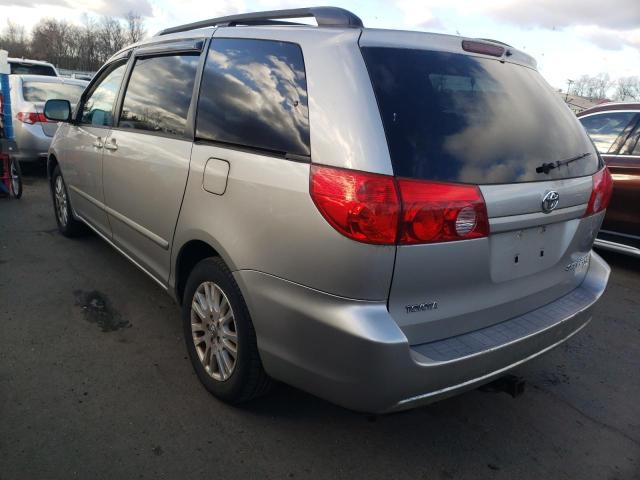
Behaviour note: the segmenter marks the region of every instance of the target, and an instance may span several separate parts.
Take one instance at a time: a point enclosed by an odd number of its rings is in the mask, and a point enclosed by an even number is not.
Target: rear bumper
[[[48,150],[53,137],[47,137],[40,124],[36,124],[32,125],[20,123],[15,130],[15,139],[18,149],[14,156],[17,159],[22,162],[34,162],[43,159],[47,160]]]
[[[42,152],[38,150],[28,150],[20,149],[13,155],[13,159],[14,158],[22,163],[45,161],[48,156],[47,152]]]
[[[368,412],[386,412],[405,409],[424,404],[474,388],[555,347],[582,329],[591,320],[591,308],[605,290],[610,271],[606,263],[592,251],[589,269],[582,284],[572,292],[552,303],[524,315],[484,329],[432,343],[411,346],[388,312],[385,303],[359,301],[333,296],[262,273],[253,271],[237,271],[235,276],[245,295],[256,329],[261,357],[266,371],[273,377],[350,409]]]

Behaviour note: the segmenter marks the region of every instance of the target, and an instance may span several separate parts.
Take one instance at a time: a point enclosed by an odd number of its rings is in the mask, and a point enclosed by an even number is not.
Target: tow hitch
[[[505,375],[479,388],[481,392],[504,392],[515,398],[523,394],[525,390],[525,381],[523,377],[512,375]]]

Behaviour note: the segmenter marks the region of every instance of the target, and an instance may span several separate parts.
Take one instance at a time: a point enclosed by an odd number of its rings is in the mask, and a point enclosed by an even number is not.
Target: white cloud
[[[640,29],[630,30],[615,30],[603,28],[596,26],[588,26],[584,27],[580,26],[575,28],[576,33],[581,37],[606,50],[620,50],[627,46],[634,48],[640,51]]]
[[[132,11],[144,16],[150,16],[152,13],[152,6],[148,0],[35,0],[0,0],[0,7],[20,7],[31,8],[35,10],[44,6],[61,7],[83,12],[120,17],[125,17],[128,12]]]
[[[596,25],[612,29],[632,29],[640,25],[640,3],[636,0],[609,0],[605,2],[601,0],[509,0],[501,2],[497,2],[493,5],[489,4],[485,10],[487,14],[499,19],[523,26],[532,27],[541,27],[550,29],[581,25]]]
[[[513,25],[528,28],[539,28],[551,30],[574,30],[581,37],[607,50],[618,50],[627,45],[640,50],[640,0],[608,0],[605,4],[600,0],[490,0],[482,2],[471,0],[396,0],[395,5],[403,14],[407,23],[419,27],[431,27],[439,24],[438,13],[452,12],[457,16],[480,16]]]
[[[528,27],[559,28],[576,25],[594,25],[614,29],[632,29],[640,25],[640,3],[636,0],[609,0],[605,3],[600,0],[491,0],[484,1],[469,0],[395,0],[396,6],[411,19],[411,23],[420,22],[422,18],[435,18],[434,10],[443,9],[455,10],[460,15],[474,15],[481,14],[515,24]]]
[[[247,8],[244,0],[218,0],[209,2],[204,4],[202,0],[183,0],[179,4],[171,2],[154,3],[153,14],[151,18],[147,19],[145,23],[149,32],[153,34],[162,29],[188,23],[204,20],[211,18],[246,12]]]
[[[443,27],[442,22],[434,15],[434,7],[441,2],[427,0],[423,1],[409,0],[397,0],[396,4],[403,14],[406,23],[420,28],[431,29],[439,29]]]

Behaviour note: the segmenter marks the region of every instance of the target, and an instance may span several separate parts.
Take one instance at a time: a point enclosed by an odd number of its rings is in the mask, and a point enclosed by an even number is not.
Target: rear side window
[[[55,70],[51,66],[45,65],[27,63],[9,62],[11,74],[27,74],[32,75],[53,76],[57,76]]]
[[[302,52],[298,45],[284,42],[244,39],[214,39],[209,50],[200,92],[198,107],[196,136],[201,139],[261,149],[278,153],[286,153],[306,156],[310,155],[307,86]]]
[[[40,82],[28,81],[23,83],[23,96],[26,101],[31,102],[45,102],[50,99],[65,99],[72,103],[76,103],[82,94],[85,87],[81,85],[47,82]]]
[[[167,135],[183,136],[185,132],[188,112],[192,96],[196,73],[199,60],[199,54],[185,54],[137,59],[133,68],[124,97],[121,116],[118,124],[119,128],[128,128]]]
[[[609,152],[609,151],[619,137],[629,124],[635,115],[633,112],[611,112],[609,113],[594,114],[580,119],[580,121],[594,142],[599,152],[604,154]]]
[[[589,139],[573,114],[535,70],[508,62],[453,53],[398,48],[364,47],[362,51],[376,95],[387,139],[395,175],[403,177],[478,184],[489,184],[540,181],[589,175],[598,169],[598,158]],[[586,153],[590,154],[544,173],[535,172],[542,164],[575,158]]]

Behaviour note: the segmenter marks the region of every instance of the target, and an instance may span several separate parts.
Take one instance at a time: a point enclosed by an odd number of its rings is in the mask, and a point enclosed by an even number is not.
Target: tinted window
[[[598,167],[598,158],[587,136],[572,113],[535,70],[507,62],[459,54],[418,50],[376,47],[362,49],[381,113],[395,174],[404,177],[480,184],[540,181],[593,174]],[[585,153],[592,154],[547,173],[536,173],[536,168],[545,163],[572,158]]]
[[[303,57],[299,46],[289,43],[271,41],[238,39],[213,39],[208,55],[199,100],[197,122],[197,136],[204,139],[259,148],[277,152],[304,155],[310,155],[307,88]]]
[[[125,70],[126,64],[123,63],[112,70],[101,80],[86,99],[83,105],[79,120],[82,124],[88,124],[96,126],[112,126],[113,122],[112,111],[120,86]]]
[[[635,114],[632,112],[613,112],[611,113],[594,114],[580,119],[582,124],[594,142],[600,153],[607,153],[620,135],[631,121]]]
[[[625,145],[621,150],[620,153],[629,155],[633,155],[640,156],[640,124],[638,124],[631,135],[629,137]]]
[[[10,70],[11,74],[27,74],[34,75],[53,76],[57,76],[55,70],[51,66],[35,64],[25,63],[10,62]]]
[[[85,86],[81,85],[46,82],[38,82],[28,81],[23,83],[23,96],[26,101],[33,102],[45,102],[50,99],[64,99],[73,103],[77,102],[84,90]]]
[[[136,60],[126,91],[119,123],[119,127],[180,136],[184,135],[189,107],[192,96],[199,55],[195,54],[141,58]]]

